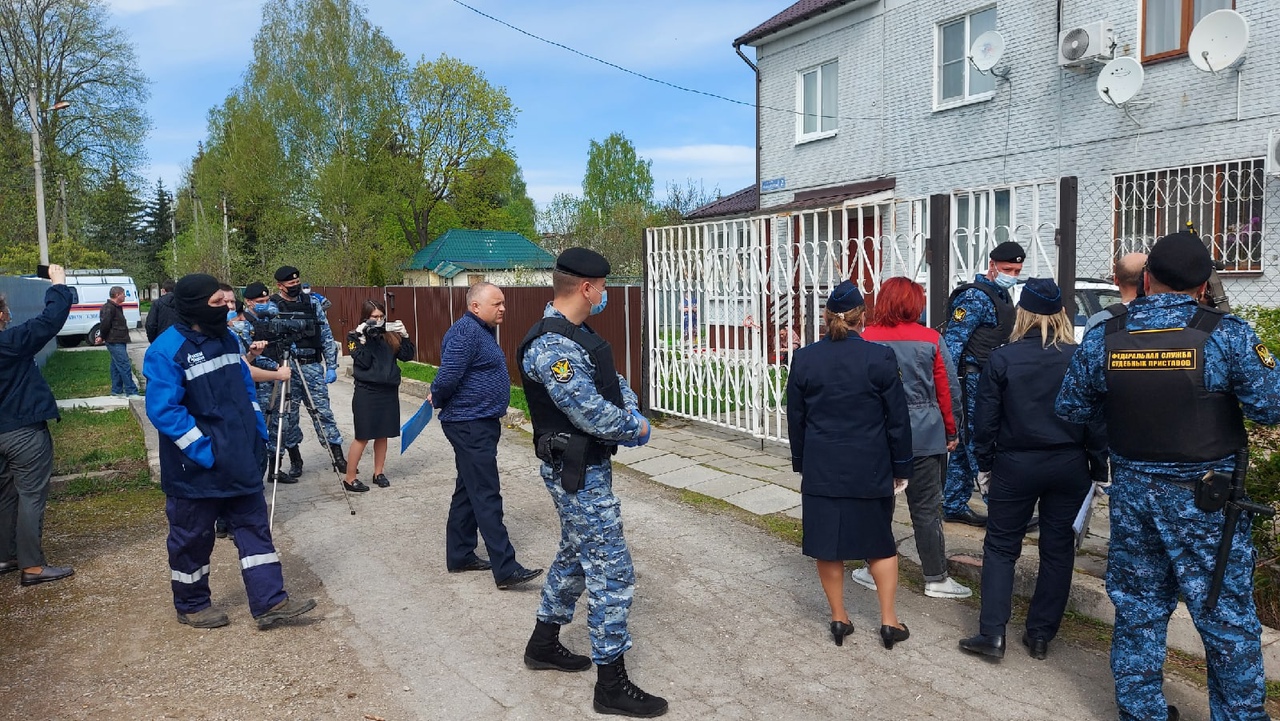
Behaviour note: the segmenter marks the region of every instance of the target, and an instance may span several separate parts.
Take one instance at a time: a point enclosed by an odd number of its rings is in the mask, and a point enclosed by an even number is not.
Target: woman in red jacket
[[[893,350],[898,362],[911,421],[914,458],[910,481],[905,492],[925,581],[925,595],[936,598],[967,598],[972,590],[950,579],[947,569],[941,512],[942,473],[947,453],[957,446],[956,416],[959,412],[958,394],[953,396],[951,389],[958,388],[953,365],[948,361],[939,333],[918,323],[925,306],[925,293],[922,286],[905,277],[894,277],[884,281],[877,295],[873,323],[864,329],[863,339],[886,345]],[[853,571],[852,580],[874,590],[875,582],[866,566]]]

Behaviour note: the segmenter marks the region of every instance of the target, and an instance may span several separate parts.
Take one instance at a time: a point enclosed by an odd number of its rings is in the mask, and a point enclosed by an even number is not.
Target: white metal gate
[[[657,411],[736,429],[760,438],[785,439],[784,393],[790,350],[820,338],[821,310],[831,289],[845,278],[856,281],[872,303],[882,278],[903,275],[925,282],[926,200],[853,201],[842,205],[648,230],[648,328],[650,405]]]

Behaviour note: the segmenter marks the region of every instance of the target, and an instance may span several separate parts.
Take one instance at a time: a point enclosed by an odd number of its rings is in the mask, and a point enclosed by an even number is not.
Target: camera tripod
[[[350,501],[350,493],[346,488],[344,474],[338,470],[338,463],[323,431],[311,391],[301,370],[300,365],[287,345],[278,363],[280,368],[290,368],[290,378],[282,381],[274,381],[272,395],[269,405],[271,412],[276,415],[275,443],[272,463],[268,466],[275,469],[272,479],[272,487],[271,510],[269,516],[269,529],[272,528],[275,506],[275,498],[278,485],[277,478],[284,451],[283,433],[285,416],[293,389],[292,379],[296,375],[304,390],[302,400],[313,423],[317,441],[323,446],[331,461],[331,466],[339,482],[351,515],[357,514]]]

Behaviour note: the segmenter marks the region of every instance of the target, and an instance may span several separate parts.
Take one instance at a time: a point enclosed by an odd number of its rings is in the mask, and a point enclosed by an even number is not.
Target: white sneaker
[[[877,589],[876,583],[867,566],[864,566],[851,571],[851,578],[854,582],[873,591]]]
[[[948,577],[940,581],[926,582],[924,592],[926,596],[934,598],[941,598],[958,599],[967,598],[972,595],[971,589],[955,581],[952,578]]]

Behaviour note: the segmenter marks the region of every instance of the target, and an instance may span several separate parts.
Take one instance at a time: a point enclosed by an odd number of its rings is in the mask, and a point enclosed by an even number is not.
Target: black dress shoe
[[[1180,721],[1180,714],[1176,706],[1168,705],[1167,707],[1168,717],[1167,715],[1168,721]]]
[[[0,574],[3,574],[19,570],[19,565],[17,561],[0,562]]]
[[[959,641],[959,647],[964,651],[999,659],[1003,658],[1005,651],[1005,636],[991,636],[979,634]]]
[[[880,637],[885,648],[891,650],[896,643],[907,640],[910,636],[910,632],[905,623],[902,623],[901,628],[884,624],[880,628]]]
[[[521,585],[539,576],[544,572],[542,568],[535,569],[519,568],[518,570],[506,578],[496,583],[499,590],[508,590]]]
[[[471,571],[486,571],[492,568],[490,561],[477,557],[471,561],[459,567],[447,569],[451,573],[455,573]]]
[[[344,479],[343,485],[346,490],[350,492],[361,493],[369,491],[371,489],[357,478],[351,483],[347,483]]]
[[[382,488],[388,488],[391,484],[388,478],[383,474],[378,473],[374,476],[372,480],[378,486]]]
[[[987,517],[972,510],[966,507],[963,511],[953,514],[944,514],[944,520],[950,522],[960,523],[977,527],[985,527],[987,523]]]
[[[845,637],[853,633],[854,627],[850,622],[832,621],[830,624],[830,631],[836,646],[842,646]]]
[[[1034,637],[1024,632],[1021,640],[1024,646],[1026,646],[1031,656],[1038,660],[1043,660],[1047,658],[1048,639],[1040,637]]]
[[[41,571],[37,573],[28,573],[24,571],[21,576],[20,583],[23,586],[31,586],[63,579],[71,576],[75,573],[73,569],[69,567],[56,567],[47,565],[42,567]]]

